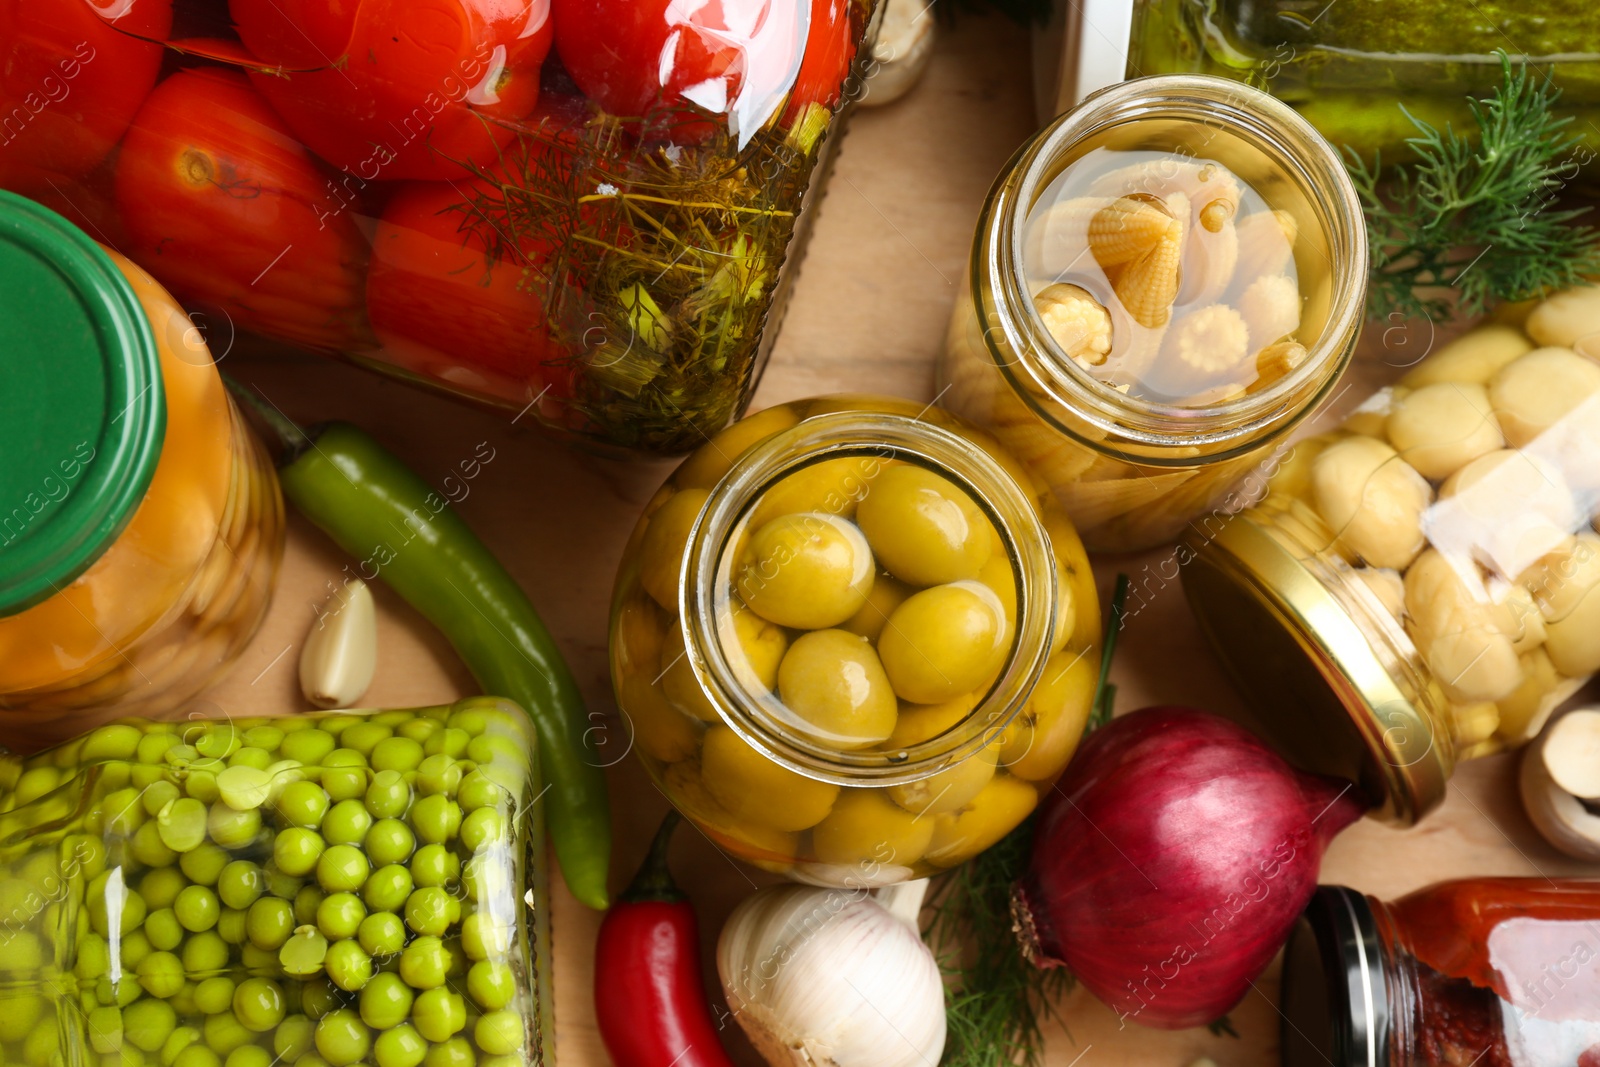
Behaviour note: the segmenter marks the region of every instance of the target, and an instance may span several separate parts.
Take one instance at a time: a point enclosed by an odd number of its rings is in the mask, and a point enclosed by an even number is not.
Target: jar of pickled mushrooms
[[[1395,384],[1368,398],[1334,430],[1296,443],[1272,472],[1263,501],[1232,519],[1196,521],[1178,550],[1191,607],[1253,702],[1262,728],[1307,766],[1355,780],[1393,821],[1410,822],[1439,802],[1455,762],[1522,744],[1536,735],[1551,712],[1600,668],[1600,401],[1600,287],[1552,295],[1518,325],[1503,321],[1481,325],[1422,360]]]
[[[1368,252],[1360,207],[1337,153],[1289,107],[1244,85],[1202,76],[1165,76],[1127,81],[1096,94],[1049,126],[1018,154],[996,183],[980,216],[966,292],[958,300],[940,369],[942,404],[987,428],[1047,481],[1092,550],[1135,550],[1171,541],[1200,513],[1232,506],[1230,491],[1268,460],[1288,432],[1320,404],[1351,357],[1362,315]]]

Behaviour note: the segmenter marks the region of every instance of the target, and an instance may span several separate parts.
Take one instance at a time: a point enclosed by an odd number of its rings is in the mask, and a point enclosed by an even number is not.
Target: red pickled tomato
[[[541,270],[551,247],[541,238],[524,237],[507,249],[488,227],[505,225],[477,213],[470,201],[489,190],[483,182],[410,183],[393,195],[377,227],[367,285],[368,310],[373,326],[395,362],[425,375],[467,388],[493,388],[480,378],[485,374],[511,379],[496,390],[511,399],[529,399],[560,376],[548,363],[560,355],[552,344],[542,298],[547,281]]]
[[[855,50],[854,29],[851,17],[852,0],[813,0],[806,49],[785,114],[786,120],[795,117],[807,104],[818,103],[830,108],[838,104]]]
[[[553,40],[548,0],[231,0],[230,9],[242,40],[260,62],[284,68],[279,74],[252,72],[252,79],[293,131],[313,152],[362,179],[445,179],[463,176],[462,161],[490,165],[513,132],[499,123],[520,120],[533,111],[538,99],[540,70]]]
[[[156,79],[164,52],[158,41],[167,36],[172,23],[172,0],[125,0],[115,5],[115,19],[86,0],[0,0],[0,186],[35,196],[53,191],[52,184],[81,178],[103,160],[122,137]]]
[[[123,143],[114,177],[116,205],[129,239],[124,251],[183,300],[220,306],[238,327],[314,347],[343,350],[366,342],[362,292],[367,247],[347,205],[312,159],[240,73],[215,67],[176,72],[152,92]]]

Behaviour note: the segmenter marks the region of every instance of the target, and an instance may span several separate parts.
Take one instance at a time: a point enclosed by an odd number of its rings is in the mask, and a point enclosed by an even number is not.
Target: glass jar
[[[450,706],[321,715],[156,722],[124,719],[37,756],[0,756],[0,920],[4,941],[0,1038],[5,1063],[251,1065],[276,1063],[553,1064],[548,905],[541,821],[532,816],[539,789],[532,732],[521,708],[498,698],[471,698]]]
[[[1267,460],[1288,432],[1320,404],[1350,358],[1361,323],[1367,256],[1361,209],[1337,153],[1291,110],[1258,91],[1216,78],[1173,76],[1134,80],[1099,92],[1051,125],[1021,150],[994,185],[979,220],[967,290],[958,299],[939,373],[944,404],[987,428],[1050,484],[1091,550],[1130,551],[1170,541],[1198,514],[1238,504],[1229,491]]]
[[[1444,0],[1396,0],[1380,5],[1354,4],[1308,5],[1292,0],[1136,0],[1125,62],[1128,73],[1200,73],[1249,81],[1291,104],[1335,144],[1347,145],[1367,158],[1407,158],[1406,140],[1417,132],[1401,107],[1438,128],[1473,129],[1467,99],[1488,97],[1501,80],[1500,48],[1532,66],[1564,94],[1557,110],[1574,118],[1570,131],[1587,145],[1573,160],[1574,169],[1593,160],[1600,138],[1586,121],[1600,104],[1595,44],[1600,26],[1593,9],[1580,3],[1539,1],[1485,5],[1464,10]],[[1104,40],[1086,34],[1084,45],[1106,49]]]
[[[1335,430],[1299,442],[1275,465],[1262,503],[1231,519],[1206,518],[1192,526],[1179,553],[1190,603],[1205,632],[1258,709],[1258,727],[1309,767],[1359,782],[1390,817],[1408,823],[1438,803],[1456,761],[1519,745],[1536,735],[1550,713],[1600,667],[1600,539],[1590,527],[1600,503],[1600,364],[1585,354],[1600,323],[1600,288],[1558,294],[1533,310],[1524,327],[1497,322],[1479,327],[1420,361],[1398,383],[1372,396]]]
[[[1281,1041],[1284,1067],[1463,1067],[1471,1062],[1491,1067],[1588,1067],[1600,1061],[1600,982],[1593,962],[1600,953],[1600,882],[1541,878],[1483,878],[1439,883],[1388,903],[1340,886],[1321,886],[1288,942],[1284,962]]]
[[[787,0],[641,7],[632,0],[439,0],[424,7],[374,0],[329,6],[322,0],[143,0],[106,10],[75,0],[40,8],[23,0],[0,0],[0,117],[0,175],[0,185],[39,197],[115,245],[203,316],[214,339],[242,330],[345,358],[377,372],[501,411],[509,418],[608,453],[683,454],[743,412],[774,342],[807,226],[808,189],[822,162],[872,0]]]
[[[226,394],[207,347],[181,308],[146,272],[37,204],[0,191],[0,350],[11,355],[0,367],[0,473],[0,721],[13,748],[71,736],[117,705],[117,714],[147,714],[179,706],[215,680],[240,654],[265,614],[284,545],[283,506],[273,467]]]
[[[876,397],[828,397],[769,408],[726,429],[688,457],[651,501],[625,549],[614,592],[610,643],[612,681],[641,759],[667,798],[721,847],[750,863],[801,881],[830,885],[889,884],[955,866],[991,845],[1026,817],[1069,760],[1083,729],[1097,680],[1100,627],[1093,576],[1075,532],[1041,485],[987,435],[936,408]]]

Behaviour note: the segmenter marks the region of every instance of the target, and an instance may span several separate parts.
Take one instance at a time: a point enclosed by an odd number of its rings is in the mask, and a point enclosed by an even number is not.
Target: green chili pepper
[[[514,700],[528,712],[535,726],[551,837],[564,878],[573,895],[588,906],[603,910],[608,904],[606,879],[610,848],[609,810],[601,761],[591,740],[585,704],[570,670],[524,591],[441,495],[369,435],[349,423],[335,422],[305,432],[231,381],[229,385],[272,429],[285,449],[279,459],[279,477],[285,495],[299,511],[439,628],[487,693]]]

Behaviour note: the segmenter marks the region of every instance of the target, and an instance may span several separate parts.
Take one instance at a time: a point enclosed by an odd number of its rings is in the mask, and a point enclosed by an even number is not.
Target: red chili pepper
[[[718,1037],[701,979],[697,924],[692,906],[673,881],[667,862],[668,847],[679,817],[672,811],[663,822],[633,882],[607,912],[600,929],[596,948],[595,997],[598,1028],[615,1067],[733,1067]]]

